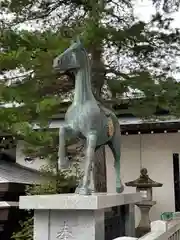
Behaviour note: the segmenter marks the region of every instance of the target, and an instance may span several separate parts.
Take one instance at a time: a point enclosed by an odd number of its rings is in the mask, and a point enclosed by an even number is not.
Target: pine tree
[[[101,103],[105,104],[105,100],[109,100],[107,105],[111,108],[114,103],[120,104],[124,101],[128,101],[129,111],[135,115],[146,117],[153,116],[158,106],[167,109],[174,115],[179,115],[180,111],[179,100],[180,92],[179,85],[172,76],[172,72],[178,71],[179,67],[174,64],[175,57],[179,55],[179,43],[180,39],[179,30],[170,28],[172,19],[161,11],[157,11],[150,22],[146,23],[135,18],[133,14],[133,1],[129,0],[112,1],[108,0],[27,0],[1,0],[0,19],[0,105],[13,104],[10,108],[0,108],[0,126],[4,132],[12,134],[17,140],[22,139],[30,144],[26,150],[30,156],[37,155],[47,157],[55,164],[57,157],[57,148],[58,144],[56,132],[42,131],[34,131],[31,123],[36,123],[42,129],[46,129],[48,122],[52,115],[56,114],[64,107],[63,100],[71,96],[74,79],[74,75],[64,76],[55,75],[52,69],[52,61],[54,57],[68,47],[71,39],[78,35],[82,38],[83,42],[91,57],[93,74],[92,79],[95,96]],[[103,170],[96,182],[101,184],[96,187],[98,191],[105,191],[106,186],[104,177],[105,165],[103,148],[100,153],[99,162],[96,171],[97,175]],[[163,6],[163,10],[168,13],[177,10],[179,4],[179,0],[152,0],[156,7]],[[47,188],[43,186],[33,192],[46,193],[59,192],[57,185],[50,184]],[[21,235],[16,235],[16,239],[31,239],[33,236],[25,236],[23,230]],[[23,30],[24,24],[29,27]],[[123,99],[130,94],[131,98]]]
[[[54,57],[68,47],[71,39],[79,34],[91,56],[93,74],[92,81],[97,100],[104,103],[104,99],[111,99],[111,103],[121,104],[130,89],[133,97],[129,100],[129,109],[133,114],[143,117],[147,117],[153,115],[158,106],[165,108],[175,115],[179,115],[179,85],[170,74],[179,69],[174,62],[175,56],[179,56],[179,43],[180,37],[178,29],[172,29],[170,24],[172,19],[158,11],[149,23],[137,20],[133,14],[133,1],[122,0],[118,2],[107,0],[63,0],[53,1],[45,0],[37,1],[33,0],[11,1],[5,0],[1,2],[0,39],[0,45],[1,100],[1,104],[8,103],[18,103],[21,107],[4,108],[0,109],[1,120],[0,125],[3,130],[12,134],[18,139],[22,139],[41,148],[41,153],[56,153],[57,144],[55,135],[46,132],[34,132],[30,123],[35,122],[43,129],[47,126],[49,118],[60,110],[64,99],[72,94],[74,76],[56,76],[52,70],[52,61]],[[169,0],[152,0],[157,8],[163,4],[164,12],[169,12],[178,8],[178,1]],[[99,159],[99,169],[105,169],[104,153],[102,148]],[[21,30],[23,24],[27,24],[30,30]],[[97,189],[104,191],[106,185],[101,183],[102,189]],[[105,176],[103,171],[100,177]],[[138,97],[138,101],[133,99]]]

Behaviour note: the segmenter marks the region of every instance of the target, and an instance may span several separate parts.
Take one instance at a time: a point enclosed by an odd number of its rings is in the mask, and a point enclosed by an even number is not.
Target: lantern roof
[[[149,178],[147,169],[146,168],[142,168],[140,171],[140,177],[133,181],[127,182],[126,181],[125,185],[128,186],[140,188],[147,188],[158,187],[162,187],[163,184],[152,180],[153,179]]]

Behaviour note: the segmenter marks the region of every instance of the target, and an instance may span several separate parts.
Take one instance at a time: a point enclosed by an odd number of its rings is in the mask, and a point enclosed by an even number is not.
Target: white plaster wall
[[[150,210],[150,218],[152,221],[156,220],[160,218],[160,214],[165,211],[175,211],[174,189],[173,180],[173,153],[180,153],[180,133],[175,133],[169,134],[163,133],[165,134],[147,134],[141,135],[142,162],[142,166],[147,168],[149,173],[150,178],[156,181],[163,183],[163,187],[153,189],[153,199],[158,203]],[[128,135],[126,136],[122,136],[122,144],[121,171],[122,181],[125,182],[134,180],[139,177],[140,171],[140,135]],[[115,191],[115,175],[113,167],[112,155],[109,149],[107,148],[106,152],[108,168],[108,191]],[[129,187],[125,187],[125,192],[132,192],[136,189]],[[136,223],[137,224],[139,220],[140,215],[138,210],[136,209],[137,216]]]

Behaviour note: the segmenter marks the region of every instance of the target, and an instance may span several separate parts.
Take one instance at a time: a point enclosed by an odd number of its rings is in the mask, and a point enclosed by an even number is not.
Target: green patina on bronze
[[[91,84],[91,72],[90,61],[87,53],[79,39],[68,48],[68,49],[54,59],[53,66],[54,69],[59,72],[64,73],[69,71],[74,73],[75,77],[75,85],[74,98],[65,115],[65,124],[60,128],[59,137],[59,143],[60,141],[58,156],[58,164],[59,168],[67,168],[67,160],[65,157],[65,143],[66,137],[78,137],[86,140],[86,156],[85,161],[84,176],[76,191],[77,193],[86,195],[91,194],[90,183],[91,179],[90,176],[93,169],[94,152],[102,145],[108,145],[112,151],[115,161],[114,163],[116,176],[116,191],[120,193],[124,188],[121,182],[120,173],[120,138],[121,140],[120,128],[118,120],[114,113],[98,104],[93,94]]]

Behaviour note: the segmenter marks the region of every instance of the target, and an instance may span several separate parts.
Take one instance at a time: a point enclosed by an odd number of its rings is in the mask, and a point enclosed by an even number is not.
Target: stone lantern
[[[139,208],[141,212],[141,219],[139,225],[136,229],[136,237],[138,237],[138,238],[150,231],[150,223],[149,212],[152,206],[156,205],[156,201],[153,201],[152,196],[152,188],[155,187],[162,187],[163,184],[161,183],[156,182],[149,178],[147,169],[146,168],[142,168],[140,172],[140,177],[137,179],[136,180],[125,183],[126,186],[136,187],[136,191],[141,193],[142,199],[142,201],[136,204]]]

